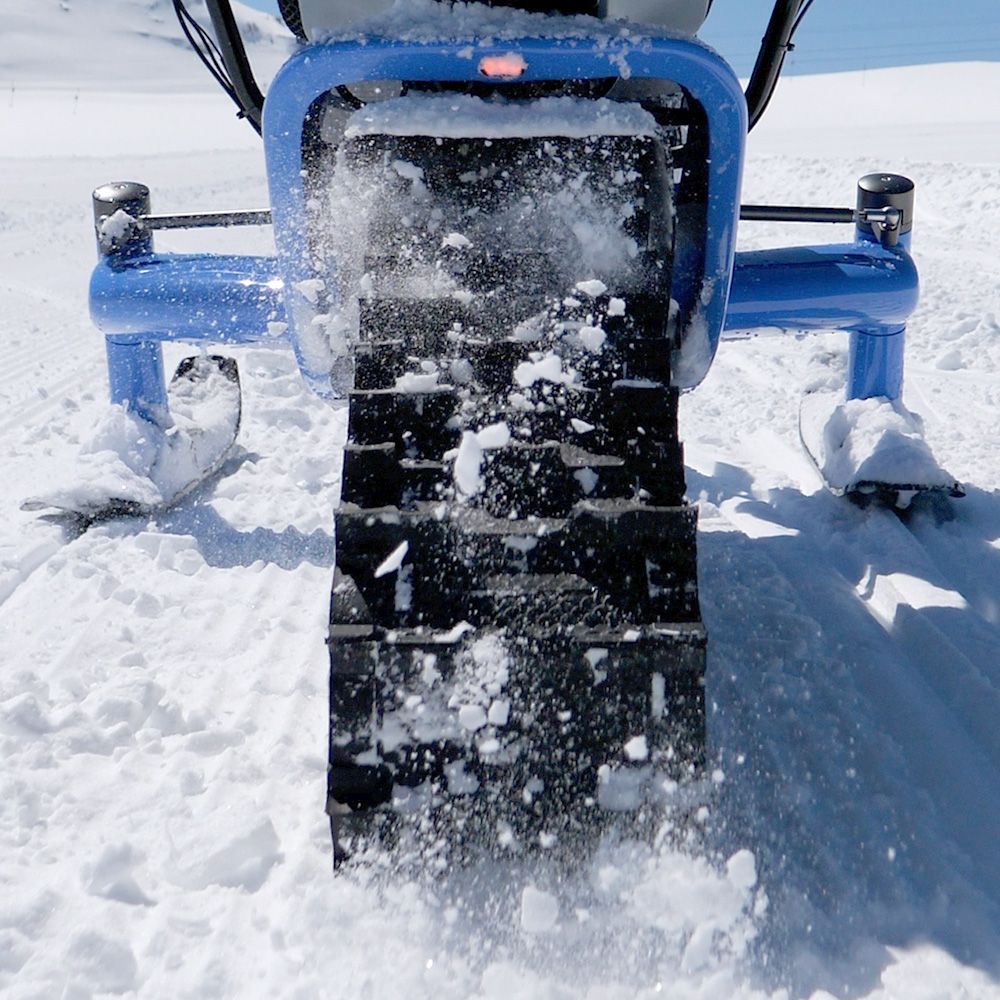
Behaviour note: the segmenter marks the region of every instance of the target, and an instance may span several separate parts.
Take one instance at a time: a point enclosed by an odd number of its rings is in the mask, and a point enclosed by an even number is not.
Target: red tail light
[[[510,52],[505,54],[486,56],[481,59],[479,65],[479,71],[482,75],[492,78],[516,78],[521,76],[528,66],[521,54]]]

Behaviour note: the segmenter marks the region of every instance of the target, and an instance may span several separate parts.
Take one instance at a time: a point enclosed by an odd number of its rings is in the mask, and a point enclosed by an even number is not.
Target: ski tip
[[[238,386],[240,384],[237,360],[227,356],[211,354],[212,355],[196,355],[183,358],[179,363],[172,378],[174,382],[184,379],[193,380],[205,379],[213,373],[217,372],[224,376],[228,381]]]

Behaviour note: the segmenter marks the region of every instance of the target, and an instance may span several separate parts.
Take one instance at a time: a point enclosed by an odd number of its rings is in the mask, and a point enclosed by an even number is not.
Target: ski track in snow
[[[245,207],[264,203],[261,156],[253,151],[211,152],[211,136],[191,136],[192,155],[0,157],[4,369],[0,373],[3,520],[0,547],[0,993],[18,998],[275,996],[369,998],[871,997],[1000,997],[1000,865],[994,843],[1000,826],[1000,452],[995,445],[1000,386],[1000,286],[997,281],[1000,163],[949,164],[945,128],[901,161],[873,163],[849,150],[829,159],[785,155],[788,134],[754,137],[745,200],[850,203],[855,176],[888,165],[917,179],[915,249],[923,280],[922,305],[909,330],[907,402],[926,418],[928,438],[947,468],[970,488],[949,519],[928,505],[905,519],[828,496],[797,443],[797,400],[809,382],[843,369],[846,337],[768,338],[725,344],[706,383],[681,401],[691,497],[701,505],[700,578],[709,640],[710,737],[721,780],[697,850],[609,844],[572,874],[545,862],[494,862],[469,873],[331,876],[324,812],[327,653],[324,643],[344,414],[309,397],[284,351],[239,351],[245,410],[239,448],[220,475],[161,517],[95,526],[81,535],[18,509],[19,502],[68,465],[104,406],[103,347],[87,320],[86,287],[93,256],[87,194],[98,182],[131,175],[151,184],[157,209]],[[269,251],[267,231],[161,237],[161,247]],[[744,247],[837,238],[827,227],[756,225],[741,232]],[[744,873],[752,850],[759,882]]]

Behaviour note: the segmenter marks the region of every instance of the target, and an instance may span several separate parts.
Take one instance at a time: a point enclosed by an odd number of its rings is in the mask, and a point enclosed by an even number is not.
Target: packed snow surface
[[[396,0],[391,5],[327,33],[329,39],[365,40],[370,37],[388,37],[423,43],[470,43],[460,54],[465,58],[474,59],[476,47],[491,48],[507,40],[537,36],[576,40],[610,52],[619,51],[630,45],[642,44],[652,34],[669,34],[663,27],[651,28],[622,21],[580,15],[574,16],[552,15],[506,7],[489,7],[475,3],[460,2],[444,5],[432,0]],[[691,37],[681,32],[674,32],[679,37]]]
[[[690,498],[700,506],[700,592],[710,639],[708,673],[711,793],[690,807],[694,828],[686,844],[667,828],[653,845],[611,841],[569,871],[542,854],[530,863],[497,857],[469,871],[331,876],[325,816],[327,620],[344,415],[307,394],[287,353],[259,348],[239,351],[245,406],[239,449],[219,476],[167,515],[109,523],[78,535],[17,506],[61,478],[107,415],[103,346],[87,320],[86,287],[94,252],[88,190],[113,177],[145,180],[164,211],[264,204],[263,162],[248,129],[245,150],[218,144],[229,112],[223,99],[189,92],[216,112],[192,116],[186,98],[162,93],[154,128],[143,121],[138,82],[179,57],[142,18],[116,39],[116,70],[45,52],[65,17],[87,26],[79,49],[95,52],[92,10],[160,15],[167,4],[4,2],[3,24],[18,27],[18,45],[0,48],[14,78],[0,110],[6,141],[0,152],[0,334],[5,351],[0,383],[4,515],[0,546],[0,992],[12,998],[158,997],[528,998],[986,998],[1000,996],[1000,491],[1000,289],[998,285],[1000,68],[938,67],[784,81],[772,130],[766,122],[751,140],[745,200],[850,204],[856,175],[892,167],[917,180],[915,251],[922,274],[922,303],[908,331],[906,406],[921,415],[933,452],[969,491],[949,508],[915,504],[905,521],[879,508],[859,509],[827,493],[798,445],[798,400],[806,388],[843,371],[847,342],[839,334],[724,344],[707,382],[681,401]],[[159,237],[161,247],[270,252],[266,230]],[[871,130],[825,131],[821,156],[810,140],[820,115],[849,117],[852,95],[882,91],[900,96],[875,122],[867,100],[853,111]],[[758,225],[741,230],[743,248],[831,238],[826,227]],[[471,724],[503,725],[504,706],[484,673],[459,707]],[[84,84],[101,71],[110,97],[90,104]],[[79,127],[55,137],[61,120]]]
[[[493,139],[514,136],[527,138],[553,136],[580,138],[601,135],[656,135],[657,127],[653,116],[638,105],[604,99],[595,101],[566,97],[548,97],[529,102],[495,102],[464,95],[425,95],[415,94],[371,104],[353,114],[346,129],[346,136],[381,134],[401,136],[426,135],[444,138],[478,138]]]

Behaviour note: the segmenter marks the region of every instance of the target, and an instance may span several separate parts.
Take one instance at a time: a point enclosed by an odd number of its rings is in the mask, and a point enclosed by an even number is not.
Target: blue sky
[[[810,73],[956,60],[1000,60],[1000,0],[815,0],[796,38],[797,49],[786,62],[786,72]],[[702,36],[724,54],[741,75],[748,75],[772,5],[768,0],[716,0]],[[276,0],[243,0],[253,6],[273,12],[277,10]]]

